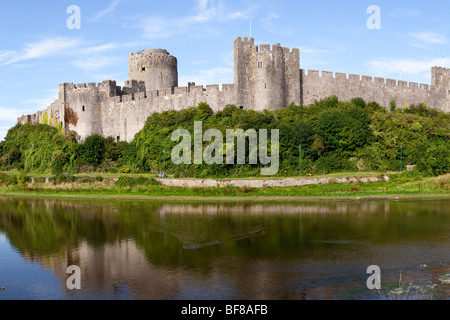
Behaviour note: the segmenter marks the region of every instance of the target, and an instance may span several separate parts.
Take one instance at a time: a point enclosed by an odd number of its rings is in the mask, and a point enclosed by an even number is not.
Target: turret
[[[170,55],[168,51],[161,49],[148,49],[144,51],[130,54],[129,61],[129,80],[144,81],[147,92],[159,90],[176,87],[178,86],[178,67],[177,58]]]
[[[236,86],[237,90],[237,104],[246,108],[248,108],[252,106],[251,98],[253,90],[253,82],[252,73],[253,65],[251,61],[251,57],[254,44],[254,39],[243,38],[245,39],[243,41],[241,37],[238,37],[234,43],[234,82]]]

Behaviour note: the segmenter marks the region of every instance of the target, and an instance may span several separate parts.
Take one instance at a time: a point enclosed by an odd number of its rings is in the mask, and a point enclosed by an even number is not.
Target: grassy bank
[[[85,177],[70,177],[70,182],[57,182],[45,183],[41,182],[33,183],[26,181],[12,185],[0,184],[0,196],[14,196],[64,198],[97,199],[187,201],[299,201],[326,200],[330,201],[343,200],[387,199],[406,198],[450,197],[450,174],[437,177],[426,178],[405,173],[403,174],[389,174],[390,180],[386,182],[329,184],[313,185],[297,187],[269,188],[234,188],[230,187],[224,188],[185,188],[161,186],[153,177],[132,177],[128,176],[104,177],[95,176]]]

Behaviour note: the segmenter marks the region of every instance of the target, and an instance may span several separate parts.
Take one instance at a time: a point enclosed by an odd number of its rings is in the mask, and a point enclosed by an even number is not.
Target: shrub
[[[46,178],[42,177],[33,177],[33,182],[36,184],[44,184],[46,182]]]
[[[60,174],[54,177],[54,184],[71,183],[75,182],[76,180],[77,179],[73,176]]]
[[[100,165],[104,159],[105,154],[106,150],[106,139],[101,136],[95,133],[94,135],[87,137],[82,147],[81,151],[83,156],[87,163],[91,165],[96,166]]]
[[[120,187],[125,187],[146,186],[151,186],[160,185],[160,183],[154,179],[152,178],[138,177],[140,178],[122,177],[121,177],[117,180],[115,184]]]
[[[91,178],[87,177],[80,177],[76,179],[76,182],[81,184],[90,183],[94,182],[95,181]]]
[[[351,100],[351,103],[358,107],[363,108],[367,107],[366,106],[366,102],[361,98],[355,98]]]
[[[30,182],[30,178],[28,177],[26,173],[22,172],[17,178],[17,180],[18,184],[23,185],[24,185],[29,182]]]
[[[358,170],[356,164],[343,157],[339,153],[335,152],[323,156],[317,160],[316,165],[316,172],[327,174],[343,170],[356,171]]]
[[[1,176],[0,177],[0,184],[7,186],[13,186],[18,184],[18,181],[17,176],[13,175],[3,175]]]
[[[450,149],[448,143],[443,142],[432,146],[427,149],[417,165],[419,170],[428,174],[437,176],[438,175],[446,174],[450,172]]]
[[[391,112],[395,112],[396,108],[397,108],[396,103],[393,99],[390,103],[390,110]]]

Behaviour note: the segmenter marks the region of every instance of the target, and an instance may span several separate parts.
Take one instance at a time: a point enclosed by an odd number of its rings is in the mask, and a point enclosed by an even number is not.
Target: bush
[[[24,185],[32,180],[27,176],[27,174],[23,172],[17,177],[17,181],[19,185]]]
[[[366,102],[361,98],[355,98],[351,100],[351,103],[360,108],[365,108],[366,106]]]
[[[76,179],[76,182],[81,184],[90,183],[94,182],[95,180],[91,178],[87,177],[80,177]]]
[[[33,182],[36,184],[42,184],[46,183],[46,178],[42,177],[33,177]]]
[[[54,177],[54,184],[71,183],[75,182],[76,180],[77,179],[73,176],[60,174]]]
[[[0,174],[0,185],[11,186],[17,185],[18,183],[18,181],[17,176],[14,175]]]
[[[343,114],[339,110],[333,109],[334,110],[325,111],[320,115],[316,131],[323,139],[323,143],[326,151],[331,151],[335,150],[339,148],[340,134],[345,124],[345,120]]]
[[[440,144],[432,146],[426,151],[423,157],[420,161],[417,168],[421,171],[434,176],[446,174],[450,172],[450,148],[448,143],[440,143]]]
[[[101,136],[95,133],[94,135],[87,137],[81,149],[82,155],[88,164],[92,165],[96,167],[101,164],[104,159],[105,154],[106,150],[106,139]]]
[[[395,112],[396,108],[397,108],[396,103],[393,99],[390,103],[390,110],[391,112]]]
[[[152,178],[139,177],[139,178],[124,177],[120,177],[116,182],[116,186],[123,187],[147,186],[153,186],[160,185],[160,183],[154,179]]]
[[[321,157],[317,160],[316,165],[316,170],[320,173],[327,174],[339,171],[357,171],[358,169],[356,164],[343,157],[339,153],[335,152]]]

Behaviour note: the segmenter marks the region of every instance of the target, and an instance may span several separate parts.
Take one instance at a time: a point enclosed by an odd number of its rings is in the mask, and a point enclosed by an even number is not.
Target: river
[[[147,300],[310,300],[450,299],[450,199],[323,203],[228,203],[170,203],[119,201],[82,201],[6,198],[0,198],[0,289],[0,300],[44,299],[51,300],[93,299],[100,300],[122,299]],[[369,290],[366,283],[371,274],[366,273],[371,265],[380,266],[382,290]],[[71,274],[67,273],[68,266],[79,266],[81,290],[68,290],[67,280]]]

